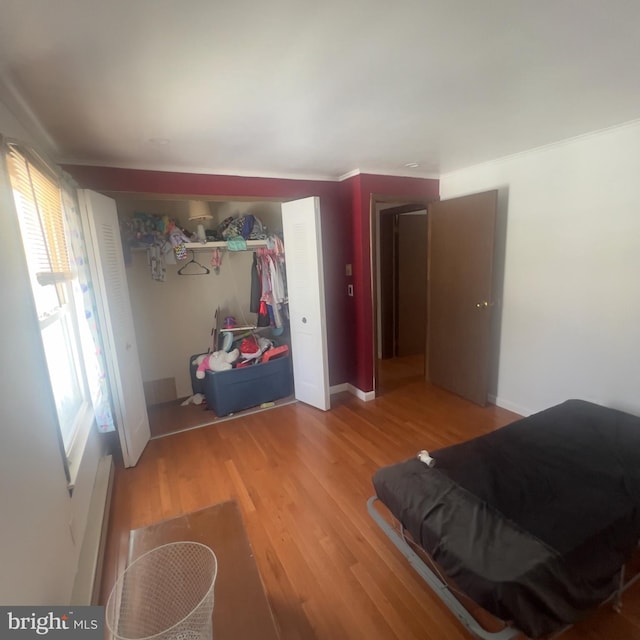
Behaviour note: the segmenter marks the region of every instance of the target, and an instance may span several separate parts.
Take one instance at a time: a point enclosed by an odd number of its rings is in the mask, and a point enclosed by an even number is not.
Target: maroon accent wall
[[[331,386],[349,382],[362,391],[371,391],[373,387],[374,366],[373,353],[373,306],[371,285],[370,224],[370,203],[372,195],[438,200],[439,180],[360,174],[341,182],[196,174],[73,165],[63,167],[82,187],[102,191],[272,199],[285,201],[314,195],[320,197],[329,359],[329,377]],[[353,266],[353,277],[345,276],[345,266],[350,262]],[[354,297],[348,297],[347,284],[354,284]]]
[[[62,167],[72,175],[81,187],[101,191],[229,197],[288,200],[317,195],[320,199],[327,322],[330,385],[336,385],[351,381],[353,374],[353,350],[351,308],[351,299],[347,295],[347,279],[345,275],[344,264],[351,262],[352,244],[350,232],[351,207],[344,200],[340,182],[246,177],[180,173],[73,165]]]
[[[400,177],[360,174],[343,182],[343,189],[350,192],[352,206],[354,306],[353,310],[355,333],[354,338],[356,349],[352,384],[364,392],[373,390],[374,367],[373,330],[375,320],[373,307],[370,240],[370,216],[371,196],[375,195],[431,201],[439,199],[439,180],[432,179]]]
[[[337,183],[333,181],[324,181],[266,178],[171,172],[76,165],[63,165],[64,170],[71,174],[83,187],[101,191],[110,191],[186,195],[243,197],[286,200],[300,198],[312,195],[320,196],[338,193]]]

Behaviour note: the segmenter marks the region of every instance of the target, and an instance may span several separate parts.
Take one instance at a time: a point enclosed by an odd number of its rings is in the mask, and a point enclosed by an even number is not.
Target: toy
[[[262,358],[262,362],[264,363],[268,362],[273,359],[288,353],[289,349],[288,345],[281,345],[281,346],[269,348],[265,351]]]
[[[222,350],[198,357],[195,362],[199,365],[196,371],[196,378],[200,379],[204,379],[206,370],[214,371],[222,371],[232,369],[232,363],[236,361],[239,355],[238,349],[235,349],[228,353]]]

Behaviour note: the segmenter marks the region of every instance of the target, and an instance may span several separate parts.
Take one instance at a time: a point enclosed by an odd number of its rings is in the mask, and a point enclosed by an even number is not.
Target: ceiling
[[[4,102],[58,162],[245,175],[335,178],[352,171],[432,176],[640,118],[640,3],[636,0],[361,0],[232,0],[0,0],[0,101]]]

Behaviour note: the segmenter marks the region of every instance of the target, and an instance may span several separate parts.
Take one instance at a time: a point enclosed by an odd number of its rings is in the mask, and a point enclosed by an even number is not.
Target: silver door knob
[[[477,309],[485,309],[494,306],[494,303],[491,303],[485,300],[486,301],[479,302],[475,305]]]

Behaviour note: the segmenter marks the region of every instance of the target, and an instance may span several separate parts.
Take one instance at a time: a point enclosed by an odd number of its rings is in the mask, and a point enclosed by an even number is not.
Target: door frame
[[[390,208],[396,213],[406,213],[424,209],[428,211],[428,205],[435,200],[376,194],[372,193],[370,197],[370,217],[369,221],[370,235],[369,241],[370,259],[372,312],[371,316],[373,341],[371,346],[373,357],[373,389],[375,397],[378,397],[378,381],[379,377],[378,356],[378,297],[377,293],[378,285],[377,226],[379,213],[376,209],[378,204],[394,204],[398,206]]]

